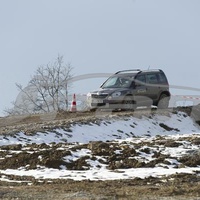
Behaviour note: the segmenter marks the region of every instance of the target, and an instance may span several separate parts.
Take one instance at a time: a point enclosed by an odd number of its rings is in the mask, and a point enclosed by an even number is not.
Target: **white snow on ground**
[[[24,145],[34,143],[38,144],[56,142],[56,143],[63,142],[67,142],[71,143],[75,142],[80,143],[87,143],[90,141],[114,141],[117,143],[121,143],[125,142],[131,145],[136,144],[142,141],[152,141],[159,135],[169,138],[175,139],[178,141],[181,137],[181,145],[179,147],[173,148],[167,147],[163,149],[162,145],[156,147],[164,154],[168,154],[172,157],[179,157],[190,151],[199,150],[199,145],[190,144],[190,142],[184,140],[184,138],[194,135],[196,137],[200,137],[200,128],[190,117],[186,117],[184,113],[179,113],[177,114],[172,114],[168,116],[156,115],[149,117],[136,118],[134,117],[116,118],[118,119],[111,118],[111,120],[105,119],[99,124],[95,124],[85,125],[77,124],[71,127],[69,131],[61,129],[46,133],[38,133],[33,136],[28,136],[21,132],[14,136],[0,136],[0,146],[12,144],[22,144]],[[90,169],[81,171],[75,170],[68,170],[64,167],[61,166],[61,169],[55,169],[45,168],[41,166],[34,170],[28,170],[24,167],[16,170],[10,169],[0,170],[0,181],[9,181],[5,175],[33,176],[37,179],[54,179],[58,178],[62,179],[85,180],[109,180],[124,179],[143,178],[151,176],[156,177],[166,176],[177,173],[195,173],[196,171],[200,171],[200,167],[173,168],[173,164],[179,162],[175,159],[171,159],[167,160],[172,164],[167,167],[164,164],[153,168],[138,168],[111,170],[107,169],[105,164],[100,163],[96,160],[88,159],[87,161],[90,165]],[[92,156],[90,149],[83,149],[74,152],[70,155],[63,158],[66,162],[80,158],[82,156]],[[153,159],[150,154],[141,153],[138,159],[142,159],[147,162]],[[164,124],[171,128],[171,131],[168,131],[159,125]]]
[[[35,170],[8,170],[2,171],[0,172],[9,175],[29,176],[33,176],[37,179],[54,179],[58,178],[63,179],[71,179],[79,181],[84,180],[107,180],[128,179],[139,178],[154,177],[158,177],[171,175],[177,173],[192,173],[198,169],[196,168],[191,168],[173,169],[168,169],[161,167],[157,167],[153,168],[140,168],[124,169],[115,171],[111,171],[104,168],[100,169],[93,169],[85,171],[60,170],[56,169],[47,169],[47,168]]]
[[[91,123],[88,125],[77,124],[71,127],[70,130],[57,129],[51,132],[43,133],[38,132],[37,134],[28,136],[21,132],[18,133],[13,136],[6,136],[4,135],[0,136],[0,146],[4,145],[15,144],[29,144],[34,143],[39,144],[44,143],[48,144],[52,142],[57,142],[55,143],[63,142],[74,143],[72,142],[87,143],[93,141],[109,141],[117,139],[124,139],[135,136],[147,136],[166,135],[170,134],[171,135],[196,133],[200,132],[199,126],[196,125],[194,121],[183,113],[177,114],[171,114],[170,116],[160,115],[156,115],[152,117],[145,117],[140,118],[132,117],[125,117],[116,119],[104,120],[99,124]],[[172,131],[168,131],[160,126],[159,124],[164,124],[173,129]]]

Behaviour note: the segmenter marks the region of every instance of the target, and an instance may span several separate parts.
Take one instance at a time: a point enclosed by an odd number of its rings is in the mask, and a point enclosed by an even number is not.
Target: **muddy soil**
[[[0,175],[8,180],[4,181],[0,181],[0,199],[28,199],[32,200],[41,199],[63,199],[90,200],[99,199],[103,200],[110,199],[125,199],[129,200],[136,199],[173,199],[200,199],[200,171],[196,171],[196,174],[190,174],[184,173],[171,175],[166,177],[164,176],[159,178],[151,177],[143,179],[137,178],[125,180],[105,181],[92,181],[88,180],[80,181],[75,181],[68,179],[36,179],[32,176],[21,176],[0,174]],[[51,144],[51,146],[44,144],[30,144],[26,146],[18,145],[1,146],[1,156],[6,158],[0,161],[0,169],[17,169],[26,166],[26,170],[37,169],[38,164],[45,167],[59,169],[59,167],[64,165],[70,170],[87,170],[87,155],[75,161],[67,163],[62,160],[63,156],[70,155],[70,151],[75,151],[82,148],[89,148],[92,152],[93,160],[97,159],[96,156],[105,156],[107,159],[107,167],[111,170],[146,167],[154,167],[158,164],[166,162],[167,155],[163,155],[156,152],[154,154],[155,160],[148,163],[140,162],[137,160],[132,159],[132,160],[126,158],[137,155],[136,150],[140,149],[143,145],[151,147],[150,146],[164,145],[166,147],[170,147],[177,148],[180,144],[173,140],[166,140],[161,137],[156,139],[153,143],[139,143],[134,149],[129,147],[129,145],[123,144],[123,149],[119,144],[110,142],[91,142],[88,144],[73,146],[67,151],[62,144]],[[184,156],[178,160],[182,163],[173,167],[180,168],[190,166],[196,167],[200,165],[200,151],[197,150],[190,155]],[[189,137],[183,139],[194,144],[200,144],[199,137]],[[150,153],[148,147],[143,149],[146,154]],[[116,150],[121,151],[121,154],[114,154]],[[38,155],[44,158],[42,160],[38,159]],[[106,162],[103,158],[101,162]],[[118,162],[119,160],[123,160],[123,162]]]
[[[59,179],[53,179],[37,180],[32,176],[17,176],[0,174],[2,177],[6,177],[7,181],[0,179],[0,199],[5,200],[40,200],[44,199],[55,200],[142,200],[153,200],[157,199],[164,200],[200,200],[200,173],[198,170],[195,174],[190,174],[184,173],[180,174],[176,174],[166,177],[157,178],[151,177],[143,179],[138,178],[125,180],[103,181],[89,181],[91,180],[78,181]],[[87,156],[70,163],[64,162],[62,158],[65,156],[70,155],[71,151],[64,150],[60,150],[63,144],[51,144],[51,148],[48,144],[27,144],[26,146],[18,145],[13,145],[1,146],[0,156],[5,158],[0,161],[0,170],[15,169],[26,166],[27,170],[36,169],[39,164],[49,168],[54,168],[58,169],[61,165],[74,170],[87,170]],[[27,116],[9,117],[0,119],[0,134],[14,134],[21,129],[28,134],[34,134],[35,131],[42,130],[49,130],[58,126],[80,122],[84,124],[91,121],[107,117],[110,113],[97,113],[85,112],[83,113],[60,113],[43,116],[39,115]],[[165,162],[166,155],[159,154],[154,152],[155,160],[149,163],[139,162],[133,159],[127,159],[127,157],[136,156],[137,154],[136,150],[142,147],[143,143],[139,144],[135,149],[128,147],[124,148],[125,143],[122,150],[120,145],[113,142],[102,142],[91,142],[87,144],[72,146],[70,150],[75,150],[83,148],[91,149],[94,161],[99,156],[106,156],[108,163],[107,163],[109,170],[116,170],[126,168],[153,167],[160,163]],[[174,166],[178,168],[190,166],[200,166],[200,152],[197,150],[190,155],[180,158],[181,165]],[[160,137],[152,143],[145,143],[145,146],[162,145],[175,148],[181,145],[174,140],[167,140]],[[200,145],[200,141],[199,137],[187,137],[186,140],[196,145]],[[149,114],[149,111],[137,111],[134,115],[138,117]],[[111,113],[116,116],[121,115],[132,115],[134,113],[127,112],[123,113]],[[190,114],[192,108],[181,108],[186,114]],[[119,150],[123,153],[119,155],[114,154],[115,150]],[[171,110],[159,111],[167,115]],[[142,150],[148,154],[150,149],[146,148]],[[42,160],[38,159],[38,156],[43,156]],[[65,144],[67,149],[71,144]],[[123,162],[118,162],[118,160],[123,160]],[[177,109],[172,111],[177,112]],[[104,160],[99,161],[104,163]],[[167,129],[171,127],[164,127]],[[13,154],[11,157],[11,151]]]
[[[126,180],[104,181],[89,181],[91,180],[78,181],[59,179],[42,179],[38,180],[31,176],[0,175],[11,181],[0,181],[0,199],[14,199],[18,200],[21,199],[25,200],[30,199],[30,200],[43,199],[62,200],[66,199],[83,200],[92,200],[96,199],[107,200],[125,199],[130,200],[149,199],[170,199],[174,200],[179,199],[193,199],[195,200],[200,199],[200,180],[199,171],[195,174],[190,174],[184,173],[180,174],[176,174],[166,177],[159,178],[151,177],[143,179],[137,178]],[[42,163],[38,163],[38,153],[32,154],[31,155],[24,152],[18,154],[10,159],[8,158],[1,162],[1,168],[17,169],[21,166],[28,166],[27,169],[32,169],[36,168],[36,164],[41,164],[51,168],[59,168],[60,164],[64,164],[61,158],[64,154],[70,154],[67,152],[56,152],[54,147],[49,150],[43,152],[44,159]],[[127,148],[121,157],[125,157],[123,163],[117,163],[117,160],[122,158],[113,158],[112,153],[113,149],[110,149],[106,155],[108,155],[110,160],[108,167],[114,170],[124,168],[145,166],[145,164],[134,160],[130,161],[126,159],[126,155],[134,155],[135,151]],[[70,164],[66,167],[76,170],[86,170],[85,165],[86,167],[85,157]],[[184,164],[195,166],[199,165],[199,157],[191,157],[182,157],[183,165],[178,167],[183,167]],[[165,156],[156,154],[157,158],[154,162],[147,164],[153,167],[157,164],[164,160]],[[108,144],[101,143],[98,148],[94,148],[92,151],[98,155],[106,154],[101,151],[100,147],[105,146]],[[166,145],[170,146],[174,146],[176,142],[166,141]],[[15,147],[11,146],[12,151],[21,149],[19,147]],[[45,148],[45,145],[38,147],[39,148]],[[148,152],[148,149],[144,149],[145,152]],[[31,146],[35,149],[37,146]],[[93,147],[90,143],[89,146]]]

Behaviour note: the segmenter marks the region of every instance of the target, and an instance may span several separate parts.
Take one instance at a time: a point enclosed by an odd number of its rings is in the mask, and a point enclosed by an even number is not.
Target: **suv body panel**
[[[90,109],[101,108],[121,109],[127,96],[132,99],[130,103],[135,104],[135,107],[139,106],[143,106],[158,105],[160,98],[163,93],[167,95],[170,98],[169,86],[168,81],[163,71],[159,69],[160,70],[149,70],[145,71],[137,70],[128,70],[120,71],[114,74],[105,81],[101,86],[99,90],[89,93],[87,99],[87,103]]]

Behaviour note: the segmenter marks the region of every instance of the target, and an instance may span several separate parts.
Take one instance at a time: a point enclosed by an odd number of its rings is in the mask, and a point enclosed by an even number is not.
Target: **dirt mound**
[[[193,167],[195,167],[200,166],[200,150],[193,150],[195,151],[191,151],[190,154],[186,155],[179,159],[180,162],[186,166]]]
[[[133,134],[131,140],[123,141],[119,142],[115,141],[92,141],[85,144],[64,142],[47,144],[45,143],[39,144],[33,143],[8,145],[0,146],[0,199],[74,199],[78,200],[107,199],[111,200],[122,199],[132,200],[145,199],[153,200],[157,199],[186,200],[195,200],[199,198],[200,194],[199,190],[200,172],[198,169],[200,165],[200,151],[198,150],[200,145],[200,139],[199,135],[194,135],[181,137],[171,137],[157,136],[153,138],[148,137],[141,139]],[[28,135],[32,135],[37,131],[46,131],[61,127],[70,130],[71,124],[79,123],[80,126],[86,124],[94,123],[99,124],[102,116],[96,116],[95,113],[88,112],[84,113],[60,113],[59,115],[43,116],[27,116],[15,118],[0,119],[0,130],[2,135],[10,134],[15,135],[15,132],[22,131]],[[107,181],[98,180],[94,181],[88,180],[84,173],[95,168],[94,177],[98,170],[105,169],[113,173],[123,174],[126,169],[140,169],[157,168],[165,169],[186,169],[190,167],[196,167],[196,171],[192,173],[177,173],[166,176],[150,176],[143,178],[138,177],[132,178],[128,173],[124,175],[124,180],[120,179]],[[77,175],[83,173],[84,180],[80,181],[73,181],[73,174],[65,177],[64,175],[58,178],[44,178],[43,176],[35,177],[32,170],[44,171],[47,169],[57,170],[61,171],[68,170],[71,172],[77,171]],[[167,131],[174,131],[179,132],[179,130],[164,123],[156,124]],[[139,118],[144,115],[151,117],[153,113],[143,111],[139,111],[133,114]],[[132,117],[133,113],[124,112],[113,114],[117,119],[120,115]],[[26,175],[7,173],[7,170],[17,170],[20,172],[27,172]],[[191,108],[184,109],[180,108],[186,113],[185,118],[191,113]],[[178,148],[180,149],[180,154],[175,156],[173,151]],[[170,111],[162,111],[162,113],[169,115]],[[173,110],[174,114],[180,110]],[[106,112],[103,117],[105,121]]]
[[[36,169],[42,167],[60,169],[64,168],[70,170],[88,170],[92,167],[89,163],[88,160],[96,161],[100,164],[95,167],[101,168],[101,164],[106,165],[109,170],[136,168],[152,168],[160,165],[165,165],[166,168],[169,168],[171,164],[169,160],[172,159],[177,159],[177,163],[173,163],[173,168],[188,167],[196,167],[200,165],[200,150],[189,150],[186,155],[176,158],[162,152],[159,148],[165,149],[170,148],[176,148],[182,145],[181,138],[179,141],[162,137],[157,137],[155,140],[146,142],[143,141],[135,143],[127,142],[118,143],[114,142],[103,142],[99,141],[86,144],[69,144],[65,143],[39,144],[31,144],[23,146],[21,145],[9,145],[0,147],[0,170],[11,169],[16,169],[23,168],[27,170]],[[184,139],[191,143],[191,145],[195,144],[199,144],[199,137],[189,137]],[[84,148],[88,153],[73,159],[73,154],[81,151]],[[152,159],[146,160],[142,156],[144,155]]]

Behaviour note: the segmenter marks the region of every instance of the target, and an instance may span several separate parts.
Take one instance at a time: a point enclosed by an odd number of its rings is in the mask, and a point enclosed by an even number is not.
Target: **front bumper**
[[[121,109],[122,107],[123,101],[124,100],[120,98],[116,99],[102,99],[89,97],[88,99],[87,97],[87,104],[90,109],[96,108],[99,109],[97,108],[102,109]]]

